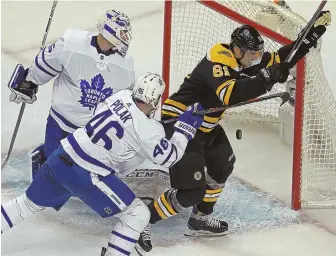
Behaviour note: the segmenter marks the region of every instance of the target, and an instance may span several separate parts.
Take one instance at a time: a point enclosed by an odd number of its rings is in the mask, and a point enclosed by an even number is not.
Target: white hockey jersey
[[[83,126],[92,118],[94,110],[97,104],[113,94],[123,89],[132,87],[134,84],[134,68],[133,59],[128,56],[124,58],[116,52],[106,55],[98,52],[97,47],[97,35],[87,31],[73,29],[69,29],[54,43],[44,48],[36,57],[33,65],[28,72],[26,80],[31,81],[38,85],[43,85],[55,77],[50,114],[57,122],[62,129],[68,132],[72,132],[76,129]]]
[[[124,175],[134,170],[147,159],[161,166],[168,168],[180,160],[183,155],[188,142],[187,138],[181,133],[175,132],[170,140],[166,139],[165,132],[162,124],[155,120],[149,118],[137,107],[132,98],[132,90],[123,90],[111,96],[104,102],[98,105],[97,109],[94,116],[85,127],[78,129],[66,138],[61,141],[63,148],[76,163],[90,172],[96,173],[105,176],[113,172],[119,172]]]

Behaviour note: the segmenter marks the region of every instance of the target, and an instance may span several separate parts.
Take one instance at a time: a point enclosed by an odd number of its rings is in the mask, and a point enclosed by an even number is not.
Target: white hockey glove
[[[25,80],[28,70],[29,69],[24,69],[23,65],[19,64],[16,67],[8,84],[8,87],[11,91],[11,95],[10,93],[9,100],[10,102],[14,102],[18,104],[22,103],[26,103],[31,104],[37,100],[36,94],[38,90],[38,86],[35,84],[31,82],[29,82]]]

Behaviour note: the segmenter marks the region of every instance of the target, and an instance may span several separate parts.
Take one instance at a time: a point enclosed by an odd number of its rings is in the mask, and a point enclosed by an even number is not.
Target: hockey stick
[[[289,101],[290,97],[289,93],[285,92],[281,92],[283,93],[279,93],[266,96],[253,99],[247,101],[241,102],[237,104],[225,106],[217,108],[211,108],[207,110],[201,111],[195,111],[194,114],[197,115],[203,115],[218,112],[223,111],[227,109],[241,106],[270,99],[280,97],[282,100],[281,106],[282,105],[288,101]],[[292,49],[286,58],[284,62],[288,63],[291,61],[302,44],[308,33],[318,17],[320,13],[328,1],[324,0],[320,4],[313,16],[303,29],[301,34],[294,45]],[[173,118],[168,120],[162,121],[164,123],[168,123],[173,122],[177,120],[177,118]]]
[[[1,170],[2,170],[8,161],[10,156],[12,152],[13,147],[16,139],[19,128],[23,115],[25,109],[26,103],[22,103],[21,106],[19,114],[17,120],[12,136],[9,149],[6,157],[2,163],[1,166]],[[48,35],[49,30],[53,17],[54,13],[58,0],[54,0],[53,3],[48,21],[45,31],[44,35],[40,49],[40,51],[43,49]]]
[[[302,44],[308,33],[313,25],[317,19],[320,13],[326,4],[328,2],[325,0],[323,2],[322,0],[319,6],[313,16],[303,29],[301,34],[294,45],[294,46],[287,57],[286,58],[284,62],[285,62],[289,63],[293,58],[298,50]]]
[[[281,105],[282,105],[287,102],[290,98],[290,94],[287,92],[280,92],[282,93],[278,93],[261,97],[256,98],[252,99],[246,101],[231,105],[227,105],[222,107],[211,108],[206,110],[194,112],[194,115],[204,115],[219,112],[223,111],[228,109],[237,107],[267,100],[275,98],[281,98],[282,100]],[[170,123],[178,120],[178,118],[173,118],[171,119],[170,119],[162,121],[162,123]]]

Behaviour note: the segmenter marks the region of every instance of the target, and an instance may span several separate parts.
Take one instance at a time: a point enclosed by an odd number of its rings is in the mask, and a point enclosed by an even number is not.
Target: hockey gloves
[[[194,115],[193,113],[196,111],[203,111],[203,106],[199,103],[194,103],[194,104],[188,107],[184,113],[183,113],[178,117],[178,121],[175,123],[174,128],[177,132],[181,133],[186,136],[188,140],[191,140],[195,135],[197,130],[201,125],[204,119],[204,115]]]
[[[315,47],[317,46],[317,42],[320,37],[324,34],[326,30],[326,26],[330,25],[331,21],[331,15],[330,11],[322,11],[312,27],[303,41],[302,45],[308,49],[309,49],[314,46]],[[299,36],[300,38],[300,34],[303,32],[300,32]]]
[[[21,103],[26,103],[31,104],[37,100],[36,94],[38,89],[38,86],[31,82],[29,82],[25,80],[28,70],[29,69],[24,69],[23,65],[19,64],[16,67],[8,84],[8,86],[11,91],[11,93],[9,99],[10,102]]]
[[[286,63],[280,63],[271,66],[267,68],[264,68],[260,70],[258,76],[262,78],[264,82],[265,86],[266,91],[270,91],[275,83],[282,83],[286,82],[289,75],[289,72],[290,64]]]

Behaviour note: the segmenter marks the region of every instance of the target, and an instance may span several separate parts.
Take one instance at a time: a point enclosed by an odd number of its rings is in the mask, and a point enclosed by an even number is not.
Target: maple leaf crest
[[[91,84],[86,80],[85,79],[81,79],[80,84],[82,95],[79,101],[82,105],[84,107],[88,107],[89,109],[90,110],[96,107],[98,103],[99,103],[105,100],[105,99],[113,94],[113,89],[111,88],[104,88],[105,82],[103,77],[100,73],[91,79]]]

